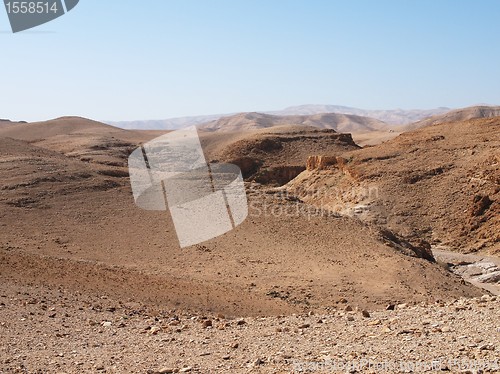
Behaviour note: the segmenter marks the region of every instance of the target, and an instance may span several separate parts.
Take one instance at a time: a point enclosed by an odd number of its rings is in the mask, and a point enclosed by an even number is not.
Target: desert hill
[[[6,119],[0,119],[0,129],[16,125],[17,124],[22,124],[27,122],[19,122],[13,121]]]
[[[79,117],[63,117],[52,120],[28,123],[17,123],[11,126],[0,128],[0,138],[10,138],[29,142],[32,145],[51,150],[85,162],[90,162],[108,166],[114,166],[125,167],[127,158],[131,151],[139,144],[163,133],[155,131],[130,131],[118,128],[99,122]]]
[[[481,295],[480,291],[431,261],[418,257],[425,257],[425,250],[402,245],[388,235],[353,218],[332,215],[254,184],[248,184],[250,215],[243,224],[227,234],[198,245],[180,250],[172,221],[167,212],[142,211],[134,203],[127,176],[122,172],[125,167],[86,160],[54,149],[54,139],[65,135],[69,141],[77,134],[80,141],[85,129],[74,128],[62,120],[37,136],[31,144],[23,140],[0,137],[0,171],[3,182],[0,192],[0,223],[2,230],[0,241],[0,276],[3,282],[24,282],[78,291],[90,295],[98,294],[145,303],[153,306],[221,312],[231,315],[280,314],[335,306],[345,298],[351,305],[367,308],[383,308],[388,303],[444,300]],[[323,131],[314,129],[311,134],[290,133],[290,128],[276,129],[275,135],[287,137],[320,135]],[[103,147],[97,143],[103,156],[121,147]],[[30,138],[32,127],[25,133],[17,133],[18,138]],[[95,140],[95,132],[89,131],[88,148]],[[61,127],[68,127],[70,133],[60,134]],[[326,137],[340,135],[330,131]],[[121,132],[111,129],[114,135]]]
[[[54,197],[76,193],[107,190],[118,186],[116,170],[111,170],[92,168],[86,164],[50,150],[32,145],[26,142],[9,138],[0,138],[1,155],[0,164],[0,174],[2,178],[2,186],[0,190],[0,202],[7,206],[26,209],[38,208],[41,212],[48,207],[45,203],[47,197]],[[6,212],[2,212],[6,220]]]
[[[359,132],[379,130],[385,130],[388,128],[387,124],[371,118],[333,113],[309,115],[285,116],[278,116],[260,113],[243,113],[219,119],[199,126],[200,129],[207,131],[229,132],[254,130],[284,125],[300,125],[311,126],[324,129],[332,129],[338,132]]]
[[[98,133],[118,133],[123,131],[123,130],[95,121],[78,117],[62,117],[56,119],[42,122],[20,123],[1,130],[0,135],[2,137],[8,137],[22,140],[33,141],[59,135]]]
[[[339,158],[323,154],[309,160],[308,169],[287,185],[288,191],[305,201],[326,208],[357,216],[363,220],[391,230],[410,240],[426,240],[436,246],[469,252],[478,251],[500,253],[500,206],[500,118],[491,118],[439,124],[403,134],[392,140],[380,145],[346,153]]]
[[[479,118],[488,118],[500,116],[500,106],[474,106],[455,110],[442,114],[436,115],[408,125],[403,128],[407,131],[442,123],[466,121],[467,120]]]

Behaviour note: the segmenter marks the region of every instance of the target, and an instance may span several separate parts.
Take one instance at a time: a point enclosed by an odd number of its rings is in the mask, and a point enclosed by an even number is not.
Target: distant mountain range
[[[368,117],[374,119],[393,125],[405,125],[436,115],[442,114],[452,110],[449,108],[440,108],[425,110],[405,110],[401,109],[389,110],[367,110],[343,106],[331,105],[302,105],[289,107],[283,110],[262,112],[264,114],[269,114],[279,116],[302,115],[312,115],[330,113]],[[159,120],[116,121],[104,121],[105,123],[126,129],[161,129],[170,130],[177,129],[193,125],[199,125],[218,120],[218,119],[235,115],[237,113],[231,113],[227,114],[205,115],[198,116],[182,117]]]
[[[205,131],[218,132],[251,131],[279,126],[307,126],[324,129],[332,129],[338,132],[366,132],[382,130],[386,130],[389,126],[385,123],[376,119],[354,115],[349,115],[334,113],[330,113],[306,115],[274,115],[254,112],[252,113],[242,113],[218,119],[199,126],[200,129]]]
[[[476,118],[487,118],[500,116],[500,106],[494,106],[480,105],[453,110],[446,108],[440,108],[428,110],[365,110],[340,106],[324,105],[305,105],[301,106],[290,107],[283,110],[261,113],[255,112],[218,115],[195,116],[160,120],[128,121],[123,122],[108,121],[104,123],[123,129],[152,130],[172,130],[194,125],[207,132],[231,132],[245,130],[256,130],[279,126],[312,126],[317,128],[332,129],[338,132],[365,133],[373,131],[386,132],[399,132],[413,130],[431,125],[449,122],[458,122]],[[14,122],[7,119],[0,119],[0,127],[6,131],[16,131],[18,125],[28,123],[24,121]],[[57,120],[66,124],[72,118],[64,117]],[[40,123],[31,123],[35,129],[41,129]],[[95,124],[99,122],[91,121]]]
[[[442,107],[434,109],[422,110],[417,109],[411,110],[396,109],[392,110],[368,110],[343,106],[331,105],[302,105],[300,106],[293,106],[277,112],[270,112],[270,114],[281,115],[309,115],[321,113],[335,113],[373,118],[392,125],[403,125],[415,122],[428,117],[445,113],[451,110],[450,108]]]
[[[103,121],[104,123],[125,129],[154,130],[173,130],[183,128],[194,125],[198,125],[222,118],[223,117],[232,115],[233,114],[205,115],[173,118],[161,120],[147,120],[125,121]]]

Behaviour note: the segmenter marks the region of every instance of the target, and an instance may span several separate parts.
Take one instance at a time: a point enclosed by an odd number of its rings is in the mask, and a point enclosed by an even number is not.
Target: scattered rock
[[[485,211],[489,208],[492,203],[492,200],[490,200],[489,196],[485,195],[475,195],[473,199],[473,204],[470,210],[470,215],[474,217],[480,216],[484,214]]]
[[[155,335],[162,330],[161,329],[161,328],[157,326],[152,326],[150,329],[150,333],[153,335]]]
[[[485,302],[492,301],[492,297],[489,295],[482,295],[480,299]]]
[[[390,333],[393,331],[389,328],[391,327],[385,326],[382,330],[382,332],[386,333]]]
[[[211,326],[213,325],[211,320],[204,320],[202,323],[203,328],[213,327]]]
[[[163,368],[159,370],[158,369],[158,374],[169,374],[174,373],[174,369],[170,368]]]
[[[475,278],[478,281],[482,283],[500,283],[500,270],[490,273],[484,274]]]
[[[266,362],[264,361],[260,358],[256,359],[253,363],[253,366],[259,366],[264,364]]]
[[[479,350],[481,351],[486,350],[493,351],[495,350],[495,346],[492,344],[487,344],[479,346]]]

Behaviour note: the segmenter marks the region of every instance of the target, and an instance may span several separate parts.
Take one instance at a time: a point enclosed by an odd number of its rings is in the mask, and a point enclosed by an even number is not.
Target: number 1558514
[[[41,1],[34,1],[30,2],[22,1],[10,1],[5,3],[6,9],[9,14],[44,14],[52,13],[56,14],[58,11],[57,6],[57,2]]]

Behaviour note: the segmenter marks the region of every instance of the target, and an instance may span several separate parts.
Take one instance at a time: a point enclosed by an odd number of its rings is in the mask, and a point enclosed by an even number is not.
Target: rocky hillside
[[[460,251],[481,251],[500,252],[500,157],[500,119],[493,118],[435,125],[401,135],[395,139],[380,145],[346,153],[339,159],[327,153],[317,154],[324,157],[309,159],[308,169],[287,185],[287,191],[307,202],[346,214],[355,215],[366,221],[385,227],[409,240],[425,239],[434,245],[443,245]]]

